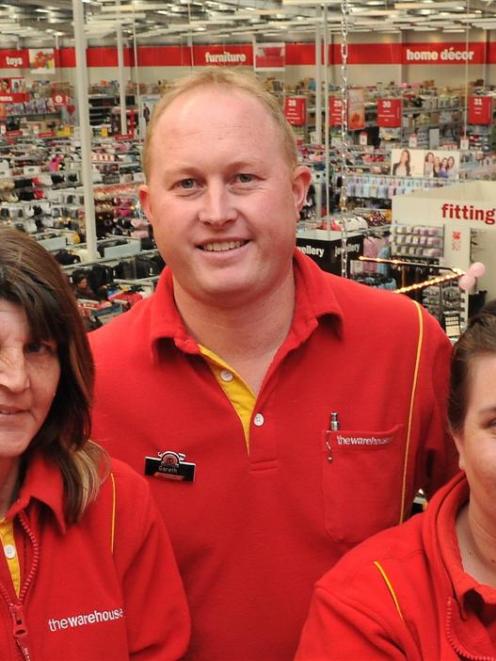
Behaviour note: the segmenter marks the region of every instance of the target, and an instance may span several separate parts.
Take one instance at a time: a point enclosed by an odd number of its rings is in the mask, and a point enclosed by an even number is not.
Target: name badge
[[[193,482],[195,478],[196,464],[185,461],[186,455],[182,453],[167,450],[163,452],[159,452],[157,457],[145,456],[145,475],[150,476],[161,477],[174,480]]]

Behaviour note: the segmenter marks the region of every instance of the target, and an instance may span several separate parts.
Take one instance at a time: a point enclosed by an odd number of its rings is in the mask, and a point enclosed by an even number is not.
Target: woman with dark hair
[[[83,325],[69,285],[54,258],[30,237],[14,229],[0,228],[0,537],[5,557],[0,563],[0,620],[4,622],[0,645],[0,659],[104,661],[177,659],[184,654],[189,638],[189,619],[184,594],[166,532],[152,502],[145,481],[124,464],[109,459],[104,450],[89,439],[90,408],[93,385],[93,365]]]
[[[345,556],[317,585],[296,658],[300,661],[360,659],[425,661],[496,658],[496,302],[491,302],[473,319],[454,347],[448,410],[449,424],[459,453],[460,473],[436,493],[425,512],[412,518],[403,525],[375,535]]]
[[[410,176],[411,172],[410,159],[410,151],[407,149],[402,149],[400,153],[399,161],[393,165],[392,174],[398,176]]]

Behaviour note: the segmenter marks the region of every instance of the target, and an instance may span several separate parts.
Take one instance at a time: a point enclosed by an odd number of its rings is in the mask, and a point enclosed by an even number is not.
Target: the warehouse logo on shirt
[[[51,632],[55,632],[72,628],[76,628],[92,624],[94,624],[122,619],[124,616],[124,612],[122,608],[119,608],[111,610],[93,610],[92,612],[84,614],[78,614],[59,619],[55,618],[50,618],[48,621],[48,627]]]
[[[338,445],[353,446],[362,446],[367,445],[378,446],[385,445],[389,444],[392,440],[392,436],[383,437],[369,436],[365,437],[361,436],[344,436],[339,434],[336,436]]]

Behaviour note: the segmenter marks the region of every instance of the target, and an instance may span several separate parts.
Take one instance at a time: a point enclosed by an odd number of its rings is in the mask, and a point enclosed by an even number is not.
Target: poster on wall
[[[55,50],[52,48],[38,48],[36,49],[28,49],[29,59],[29,66],[32,73],[55,74]]]
[[[454,150],[435,149],[429,150],[404,148],[402,149],[396,148],[391,150],[391,174],[397,176],[404,176],[434,178],[458,179],[459,175],[460,159],[460,155],[458,151]]]
[[[254,47],[254,69],[257,71],[280,71],[285,69],[285,42],[270,43],[256,44]]]
[[[146,134],[147,127],[151,118],[154,107],[159,100],[161,95],[156,94],[154,95],[141,95],[141,112],[138,121],[139,128],[141,137],[142,136],[143,138]]]

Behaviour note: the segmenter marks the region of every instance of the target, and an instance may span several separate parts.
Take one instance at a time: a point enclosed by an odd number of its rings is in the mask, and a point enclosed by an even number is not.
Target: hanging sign
[[[55,74],[55,52],[53,48],[39,48],[37,49],[28,49],[29,59],[29,66],[32,73]]]
[[[284,42],[280,42],[276,43],[268,43],[256,44],[254,48],[254,69],[259,71],[262,70],[284,70],[285,66],[285,62],[286,46]]]
[[[388,99],[379,99],[377,102],[377,123],[379,127],[397,128],[401,127],[402,121],[402,100],[399,98],[392,98]]]
[[[286,97],[284,103],[284,114],[289,123],[294,126],[304,126],[306,122],[306,105],[307,101],[305,96],[292,96],[290,97]]]
[[[492,97],[488,96],[468,96],[468,123],[475,125],[489,125],[492,121]]]
[[[70,102],[71,99],[68,95],[59,93],[53,93],[51,99],[52,97],[52,101],[55,108],[61,108],[67,106]]]
[[[358,88],[348,90],[348,130],[362,130],[365,126],[365,101],[363,88]]]
[[[338,97],[334,96],[329,96],[329,123],[331,127],[341,126],[342,122],[342,99]]]

